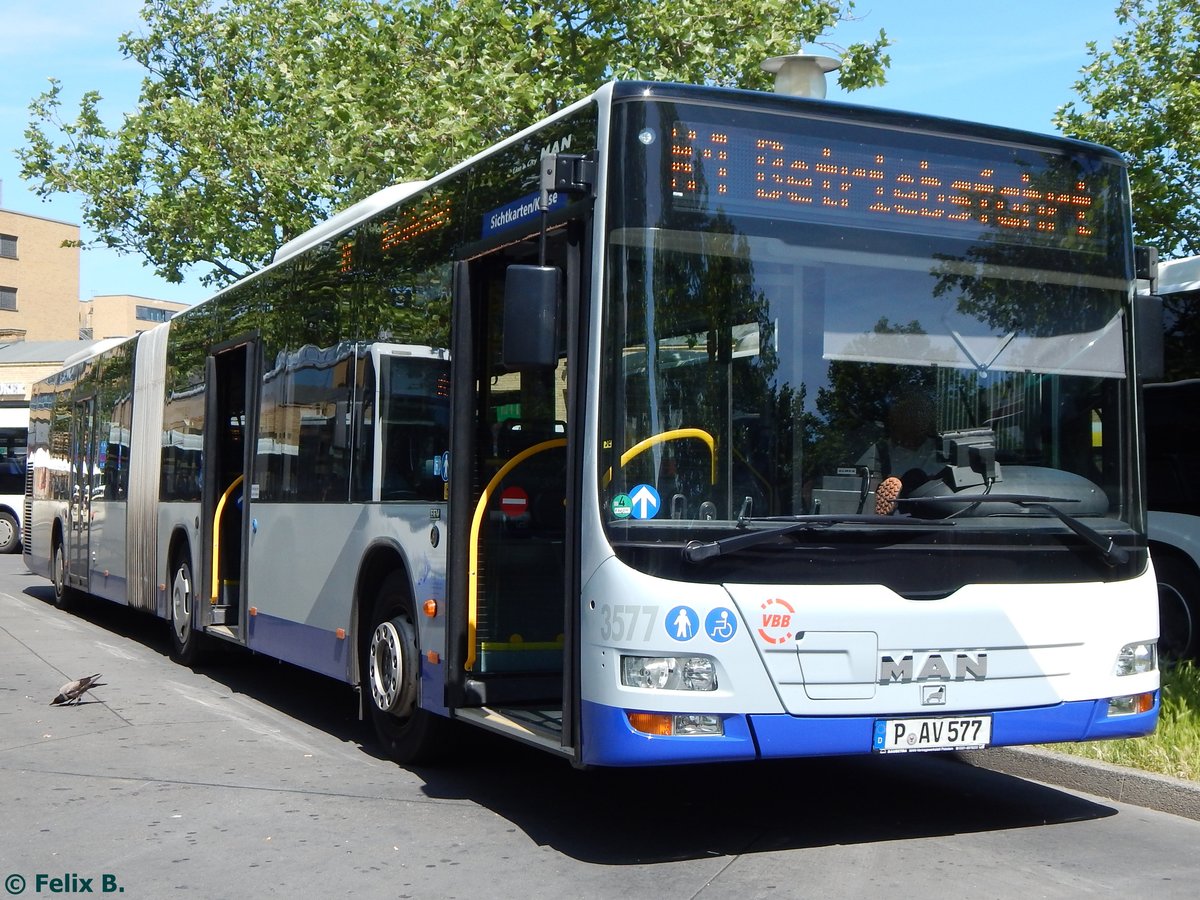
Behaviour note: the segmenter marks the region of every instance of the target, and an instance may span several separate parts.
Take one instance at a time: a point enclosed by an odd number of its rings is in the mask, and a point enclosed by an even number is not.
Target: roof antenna
[[[775,89],[776,93],[819,99],[826,98],[826,73],[839,69],[842,62],[836,58],[806,53],[801,50],[797,53],[769,58],[760,64],[764,71],[775,74]]]

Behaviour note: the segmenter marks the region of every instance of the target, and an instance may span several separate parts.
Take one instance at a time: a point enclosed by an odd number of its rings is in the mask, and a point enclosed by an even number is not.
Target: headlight
[[[1157,670],[1157,645],[1155,641],[1126,644],[1120,651],[1114,667],[1114,675],[1121,676],[1140,674]]]
[[[621,656],[621,680],[623,685],[642,689],[661,690],[714,691],[717,687],[717,682],[714,662],[710,657],[702,656],[676,657],[657,657]]]

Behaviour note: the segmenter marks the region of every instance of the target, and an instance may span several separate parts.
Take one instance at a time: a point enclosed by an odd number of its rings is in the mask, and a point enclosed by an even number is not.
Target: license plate
[[[877,720],[875,724],[873,746],[874,751],[884,753],[926,751],[957,749],[980,749],[990,745],[992,720],[990,716],[954,717]]]

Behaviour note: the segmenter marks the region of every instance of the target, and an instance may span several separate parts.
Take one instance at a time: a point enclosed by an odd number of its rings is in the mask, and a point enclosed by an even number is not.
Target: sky
[[[828,98],[1053,134],[1052,116],[1061,105],[1076,99],[1073,87],[1088,60],[1087,42],[1094,41],[1104,50],[1122,30],[1114,16],[1115,0],[856,0],[856,21],[840,24],[827,38],[840,47],[875,36],[882,27],[893,43],[886,86],[845,93],[831,83]],[[15,151],[23,144],[29,102],[47,88],[50,77],[61,80],[66,113],[73,114],[83,93],[95,89],[105,98],[99,112],[110,127],[118,126],[122,114],[134,110],[144,70],[121,56],[116,40],[124,32],[141,29],[141,0],[0,0],[0,156],[0,208],[82,225],[81,203],[77,196],[57,195],[47,202],[37,197],[20,176]],[[119,293],[192,304],[208,296],[196,270],[183,284],[169,284],[138,257],[104,249],[85,249],[81,255],[80,298]],[[831,56],[830,47],[807,48]],[[84,241],[96,236],[84,228]]]

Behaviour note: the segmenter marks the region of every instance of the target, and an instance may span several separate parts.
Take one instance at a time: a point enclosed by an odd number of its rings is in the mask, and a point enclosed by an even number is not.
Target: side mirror
[[[506,271],[502,344],[502,363],[509,369],[553,368],[557,363],[557,344],[560,274],[558,268],[532,265],[511,265]]]
[[[1138,294],[1134,299],[1135,333],[1135,376],[1145,381],[1153,381],[1163,378],[1165,371],[1164,348],[1164,315],[1162,298],[1152,294]]]

